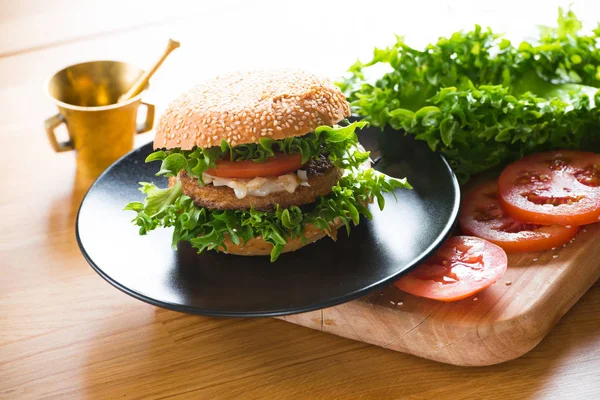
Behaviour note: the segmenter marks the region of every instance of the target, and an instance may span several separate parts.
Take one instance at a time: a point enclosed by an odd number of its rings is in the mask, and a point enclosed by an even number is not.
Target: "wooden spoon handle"
[[[162,55],[152,67],[151,69],[142,74],[129,90],[123,95],[119,98],[118,102],[122,102],[130,99],[134,97],[140,93],[144,89],[147,84],[149,80],[167,57],[172,51],[180,47],[180,42],[169,39],[168,45]]]

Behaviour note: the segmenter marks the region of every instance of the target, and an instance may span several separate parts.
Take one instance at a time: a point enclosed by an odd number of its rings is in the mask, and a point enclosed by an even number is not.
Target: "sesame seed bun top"
[[[248,143],[258,142],[261,137],[268,137],[274,139],[305,135],[321,125],[332,125],[349,116],[350,112],[349,105],[341,91],[331,81],[301,70],[278,70],[266,71],[262,70],[228,74],[208,80],[196,86],[172,102],[161,118],[157,127],[154,148],[178,148],[189,150],[196,146],[206,148],[220,145],[223,138],[232,146]]]

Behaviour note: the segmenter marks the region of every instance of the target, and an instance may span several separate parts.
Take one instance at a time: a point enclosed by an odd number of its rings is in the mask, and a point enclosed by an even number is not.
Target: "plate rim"
[[[151,305],[169,310],[183,313],[213,317],[239,318],[256,317],[273,317],[305,313],[336,306],[356,299],[369,294],[380,288],[388,285],[402,275],[407,273],[417,265],[419,261],[414,260],[402,271],[355,291],[320,302],[316,305],[273,310],[245,312],[237,311],[217,311],[158,300],[127,287],[112,278],[99,267],[88,254],[81,240],[79,227],[80,215],[89,194],[99,181],[121,162],[134,153],[143,151],[147,147],[151,147],[154,141],[149,141],[130,151],[117,160],[98,176],[90,186],[82,199],[77,212],[75,223],[76,240],[81,253],[88,264],[108,283],[122,292],[136,299]],[[455,201],[449,221],[445,225],[443,231],[423,252],[424,256],[420,259],[426,258],[436,251],[451,234],[458,222],[458,217],[462,196],[460,185],[454,172],[443,155],[438,153],[434,153],[441,161],[449,173],[455,193]]]

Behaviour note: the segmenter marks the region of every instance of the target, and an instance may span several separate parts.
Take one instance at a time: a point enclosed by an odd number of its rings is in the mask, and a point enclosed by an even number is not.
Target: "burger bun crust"
[[[172,102],[160,119],[156,131],[154,148],[191,150],[196,147],[205,148],[220,146],[222,140],[226,140],[231,146],[258,142],[261,138],[266,137],[276,140],[308,134],[321,125],[331,126],[350,115],[350,107],[341,90],[329,80],[303,70],[263,70],[233,73],[208,80],[194,87]]]
[[[326,236],[330,236],[335,241],[337,237],[337,230],[344,224],[337,219],[335,224],[331,224],[331,230],[328,231],[318,228],[311,224],[307,224],[304,230],[304,234],[308,242],[304,243],[301,238],[288,238],[287,242],[282,251],[282,253],[295,251]],[[245,245],[242,244],[236,245],[228,238],[223,242],[227,250],[221,250],[225,253],[246,256],[261,256],[270,255],[273,248],[272,244],[266,241],[261,237],[254,237],[247,241]]]

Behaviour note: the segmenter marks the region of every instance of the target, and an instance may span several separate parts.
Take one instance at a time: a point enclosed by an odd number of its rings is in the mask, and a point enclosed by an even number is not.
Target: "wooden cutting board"
[[[472,297],[452,303],[446,303],[420,298],[407,294],[392,286],[351,302],[325,309],[280,318],[286,321],[352,339],[441,362],[464,366],[480,366],[496,364],[519,357],[535,347],[566,312],[592,285],[600,276],[600,223],[582,228],[572,243],[551,251],[510,255],[508,269],[504,276],[492,286]]]

